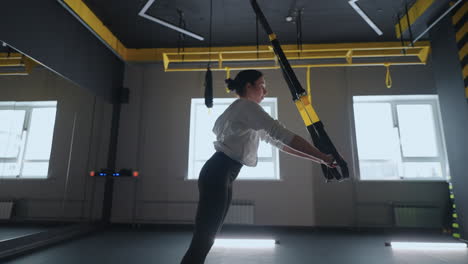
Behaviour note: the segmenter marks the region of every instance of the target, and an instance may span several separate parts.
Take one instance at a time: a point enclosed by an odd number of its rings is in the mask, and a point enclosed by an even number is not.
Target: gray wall
[[[90,208],[94,208],[95,216],[99,218],[103,187],[100,179],[94,180],[87,176],[89,171],[98,167],[105,167],[110,126],[111,107],[101,99],[91,94],[88,90],[82,89],[42,67],[36,67],[30,76],[0,76],[0,101],[34,101],[57,100],[57,110],[49,169],[49,179],[12,179],[0,178],[0,199],[16,199],[16,220],[39,220],[56,219],[75,220],[79,218],[89,218]],[[92,194],[93,189],[97,190],[94,197],[95,205],[91,205]],[[75,117],[76,117],[74,138],[72,142],[72,134]],[[69,172],[67,185],[67,170],[69,166]],[[92,186],[95,180],[97,185]]]
[[[421,66],[391,67],[391,74],[393,81],[393,86],[389,90],[385,85],[385,69],[381,67],[367,67],[320,70],[315,80],[315,86],[320,88],[314,102],[315,106],[336,146],[348,162],[350,171],[355,175],[357,159],[355,145],[352,100],[352,95],[387,95],[410,94],[434,94],[435,90],[431,66]],[[374,182],[370,181],[362,182],[358,181],[334,184],[326,184],[316,176],[314,190],[317,225],[326,226],[390,226],[393,222],[392,202],[399,202],[431,204],[445,208],[447,199],[447,188],[445,183],[435,182]],[[314,167],[314,174],[319,173],[319,167]]]
[[[111,102],[113,91],[122,85],[124,63],[86,28],[56,0],[37,1],[33,0],[17,0],[2,3],[4,11],[0,17],[0,39],[25,54],[82,87],[89,89],[94,94],[99,95]]]
[[[131,103],[123,106],[122,111],[119,147],[117,162],[118,166],[137,168],[142,172],[138,182],[121,182],[116,184],[115,202],[121,206],[113,208],[113,220],[119,222],[133,221],[146,222],[192,223],[198,197],[196,182],[183,180],[187,172],[190,108],[190,101],[192,97],[202,98],[203,91],[204,72],[164,73],[161,64],[137,64],[127,66],[124,80],[125,86],[131,89]],[[447,200],[447,187],[445,183],[435,182],[366,182],[324,183],[319,165],[280,153],[280,169],[282,181],[275,182],[263,181],[235,181],[233,200],[251,200],[255,202],[255,225],[316,226],[391,226],[392,220],[390,202],[422,202],[444,207]],[[392,67],[393,89],[385,88],[385,68],[325,68],[311,70],[313,103],[333,141],[353,170],[352,95],[375,94],[435,94],[435,89],[431,66]],[[278,97],[279,120],[288,128],[304,137],[310,138],[294,105],[280,71],[264,71],[270,96]],[[225,93],[223,81],[225,77],[224,73],[214,72],[215,97],[232,97]],[[298,77],[305,85],[305,70],[296,70]],[[134,202],[136,198],[135,220],[132,218]]]
[[[467,177],[468,165],[465,158],[468,157],[468,142],[466,139],[468,128],[468,103],[466,100],[464,92],[464,84],[455,37],[455,33],[450,20],[450,16],[440,22],[431,32],[432,43],[433,47],[434,71],[435,81],[440,100],[441,110],[444,126],[444,131],[446,138],[447,151],[451,174],[454,187],[455,200],[459,217],[459,223],[462,224],[462,235],[466,240],[468,237],[468,192],[465,190],[468,185],[468,175]]]

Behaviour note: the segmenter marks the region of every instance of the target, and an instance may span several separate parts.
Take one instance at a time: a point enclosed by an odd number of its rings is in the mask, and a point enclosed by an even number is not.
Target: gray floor
[[[428,231],[397,231],[367,230],[363,231],[335,230],[308,230],[277,228],[225,228],[219,237],[273,237],[280,240],[280,244],[276,245],[274,249],[262,250],[248,249],[229,249],[213,248],[207,259],[206,264],[307,264],[311,263],[330,264],[346,263],[351,264],[392,264],[401,263],[408,264],[412,263],[437,264],[468,264],[468,250],[447,252],[448,251],[396,251],[384,246],[385,242],[398,240],[432,242],[453,241],[451,237]],[[115,228],[105,231],[97,232],[82,238],[73,240],[4,262],[6,264],[72,264],[85,263],[90,264],[151,263],[178,264],[188,245],[191,237],[191,231],[186,228],[158,228],[133,229],[129,228]]]
[[[6,240],[19,237],[37,233],[49,230],[49,229],[54,228],[53,226],[37,225],[32,224],[28,225],[22,224],[24,225],[15,225],[6,223],[2,223],[1,225],[0,223],[0,241]]]

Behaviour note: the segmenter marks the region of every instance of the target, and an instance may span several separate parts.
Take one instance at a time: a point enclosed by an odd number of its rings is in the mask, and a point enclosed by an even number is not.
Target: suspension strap
[[[311,104],[306,92],[302,87],[296,76],[283,51],[276,36],[271,29],[263,13],[258,5],[256,0],[251,0],[250,2],[264,29],[268,35],[274,51],[279,63],[285,80],[291,93],[294,102],[308,130],[314,144],[321,152],[333,155],[341,171],[338,171],[338,168],[330,168],[325,165],[321,164],[323,175],[327,181],[334,179],[341,180],[349,178],[349,171],[346,162],[337,151],[327,134],[321,121]]]

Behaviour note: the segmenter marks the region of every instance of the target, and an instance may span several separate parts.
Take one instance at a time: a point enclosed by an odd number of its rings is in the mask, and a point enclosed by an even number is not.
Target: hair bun
[[[236,91],[234,90],[238,89],[238,82],[237,82],[234,80],[230,78],[226,79],[225,78],[225,82],[227,85],[228,90],[232,91]]]

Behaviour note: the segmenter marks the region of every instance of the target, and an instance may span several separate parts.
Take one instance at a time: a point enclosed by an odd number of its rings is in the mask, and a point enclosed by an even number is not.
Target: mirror
[[[100,134],[109,132],[107,127],[111,106],[85,89],[79,87],[1,41],[0,45],[0,79],[1,91],[0,96],[0,240],[3,241],[91,220],[99,216],[103,197],[94,194],[96,190],[103,189],[88,172],[105,164],[107,149],[105,137]]]

